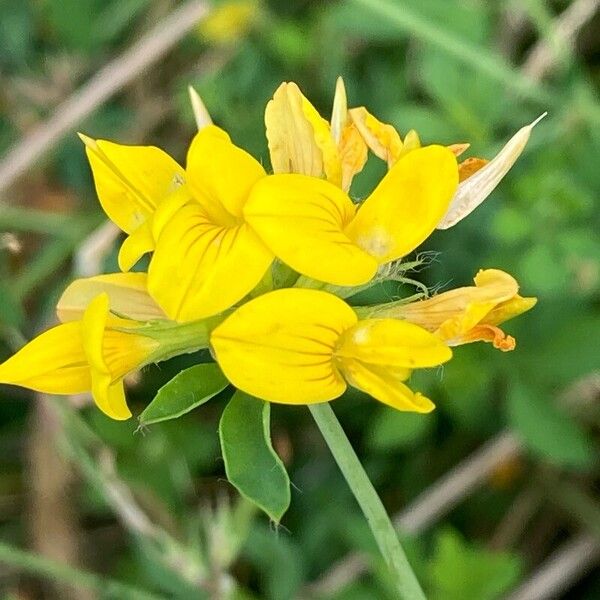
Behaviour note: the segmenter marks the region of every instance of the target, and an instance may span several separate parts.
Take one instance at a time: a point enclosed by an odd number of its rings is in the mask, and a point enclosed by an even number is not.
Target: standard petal
[[[451,359],[452,353],[448,347],[433,334],[418,326],[408,322],[391,319],[376,319],[363,319],[344,333],[335,351],[336,358],[342,366],[346,359],[354,359],[359,360],[365,364],[386,366],[405,369],[410,369],[437,366]]]
[[[230,225],[241,216],[243,205],[253,185],[266,175],[262,166],[249,154],[232,143],[228,135],[221,129],[213,125],[208,125],[197,133],[189,149],[187,157],[186,177],[188,186],[192,195],[204,208],[213,221],[222,225]]]
[[[400,136],[396,130],[392,125],[381,122],[368,112],[365,107],[357,107],[359,108],[350,109],[349,114],[358,130],[366,143],[374,154],[381,159],[387,162],[390,168],[398,159],[401,155],[403,145]]]
[[[276,256],[295,270],[309,277],[337,285],[348,286],[365,283],[373,277],[377,269],[377,262],[352,242],[343,231],[352,218],[355,208],[348,196],[337,187],[325,181],[312,177],[291,174],[271,176],[260,181],[253,189],[244,210],[244,218]]]
[[[369,394],[374,398],[391,407],[401,411],[408,411],[422,413],[430,413],[435,407],[433,402],[418,392],[414,392],[403,383],[411,373],[407,370],[383,366],[369,365],[357,360],[350,359],[344,361],[343,374],[351,385]]]
[[[316,141],[313,127],[306,117],[303,106],[304,97],[296,84],[283,82],[275,92],[272,99],[267,103],[265,114],[266,133],[273,171],[277,174],[282,173],[294,173],[321,177],[324,171],[323,162],[323,154]]]
[[[261,296],[243,305],[214,330],[211,337],[211,346],[224,373],[235,386],[248,393],[268,401],[292,404],[306,404],[331,400],[342,394],[346,388],[346,384],[332,363],[333,351],[340,335],[357,321],[356,313],[344,302],[335,296],[321,291],[300,289],[282,289]]]
[[[526,146],[533,128],[546,114],[545,113],[530,124],[523,127],[513,136],[496,156],[488,163],[462,182],[459,186],[446,212],[437,225],[437,229],[448,229],[466,217],[486,199],[496,187],[514,164]]]
[[[0,383],[17,385],[38,391],[53,394],[71,394],[87,392],[91,389],[90,371],[83,348],[80,323],[74,322],[56,326],[39,335],[27,344],[13,356],[0,365]]]
[[[195,320],[217,314],[231,307],[252,290],[260,281],[273,259],[273,255],[250,228],[245,224],[226,227],[215,225],[208,217],[201,206],[196,203],[189,203],[179,209],[163,227],[156,243],[156,248],[150,263],[148,278],[148,288],[150,293],[170,318],[179,321]]]
[[[447,148],[440,146],[430,146],[414,150],[398,161],[389,171],[359,209],[356,216],[347,228],[346,233],[355,243],[383,264],[404,256],[421,244],[434,230],[441,217],[445,213],[458,184],[458,170],[455,156]]]
[[[136,273],[120,273],[108,274],[75,280],[64,291],[57,305],[57,314],[60,321],[64,322],[80,320],[91,301],[102,293],[106,293],[109,298],[110,310],[117,314],[139,321],[149,321],[166,318],[165,314],[149,294],[147,290],[147,273]]]
[[[122,145],[103,140],[95,140],[83,135],[79,135],[86,146],[86,152],[92,171],[99,200],[104,210],[111,220],[127,233],[132,233],[151,215],[157,204],[180,184],[184,178],[184,171],[180,165],[161,149],[151,146],[134,146]]]
[[[355,125],[350,122],[343,128],[338,150],[341,163],[342,173],[342,181],[341,186],[344,191],[348,191],[355,175],[361,171],[366,163],[368,156],[367,146]]]
[[[304,114],[306,118],[312,126],[315,141],[322,154],[323,167],[323,171],[328,181],[339,187],[342,182],[342,172],[337,145],[332,136],[329,123],[319,115],[318,111],[314,107],[305,97],[302,97],[302,106]]]

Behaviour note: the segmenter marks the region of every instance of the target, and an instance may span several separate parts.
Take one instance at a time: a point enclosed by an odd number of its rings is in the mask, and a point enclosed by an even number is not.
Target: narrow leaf
[[[156,396],[139,417],[140,425],[147,425],[179,417],[206,402],[227,387],[228,381],[225,377],[216,363],[208,363],[193,366],[181,372],[159,389]]]
[[[279,522],[290,505],[290,480],[282,462],[272,447],[270,436],[270,404],[241,392],[236,391],[223,413],[219,427],[219,434],[226,473],[229,481],[243,496],[255,504],[275,522]]]

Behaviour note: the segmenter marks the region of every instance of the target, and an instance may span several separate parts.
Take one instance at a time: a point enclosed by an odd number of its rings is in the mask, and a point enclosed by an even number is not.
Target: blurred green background
[[[422,249],[436,251],[436,259],[416,276],[430,287],[467,285],[480,267],[497,267],[517,277],[523,294],[540,297],[536,309],[505,326],[519,344],[509,355],[482,344],[460,347],[447,367],[415,376],[415,384],[439,405],[432,415],[401,415],[353,392],[333,405],[391,514],[397,514],[486,443],[510,429],[513,451],[498,454],[460,501],[404,539],[428,597],[441,600],[483,600],[507,597],[566,547],[580,569],[555,568],[554,598],[600,598],[600,521],[598,435],[600,420],[600,228],[598,160],[600,141],[598,1],[583,0],[445,0],[254,1],[214,2],[212,16],[185,36],[154,65],[76,125],[88,135],[124,142],[160,145],[182,162],[195,127],[186,89],[191,84],[199,91],[215,121],[268,166],[263,114],[265,104],[281,81],[295,80],[324,116],[329,116],[336,76],[344,76],[351,106],[363,105],[402,132],[415,128],[425,143],[471,142],[470,155],[491,157],[516,130],[547,110],[518,163],[484,205],[453,229],[435,233]],[[315,598],[343,600],[395,599],[360,511],[304,407],[273,407],[273,441],[293,481],[292,507],[277,530],[238,497],[225,480],[216,427],[226,399],[219,397],[180,419],[136,433],[136,422],[112,423],[84,399],[43,398],[12,387],[0,388],[0,590],[3,598]],[[0,170],[10,148],[50,117],[61,102],[181,4],[170,0],[0,0]],[[54,301],[72,276],[81,244],[103,221],[81,142],[71,130],[3,192],[0,201],[0,359],[52,322]],[[160,386],[192,359],[188,357],[146,370],[130,386],[131,410],[138,415]],[[385,168],[373,157],[353,188],[354,197],[365,195]],[[331,578],[331,568],[359,548],[367,567],[355,557]],[[116,270],[115,243],[101,267]]]

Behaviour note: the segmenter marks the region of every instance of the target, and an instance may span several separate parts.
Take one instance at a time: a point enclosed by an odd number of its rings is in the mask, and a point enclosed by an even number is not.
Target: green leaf
[[[371,449],[383,451],[412,447],[422,441],[430,432],[435,421],[435,416],[415,413],[402,412],[387,408],[381,408],[377,413],[371,424],[371,430],[367,442]]]
[[[274,521],[278,523],[290,505],[290,480],[281,460],[273,449],[270,438],[270,404],[241,392],[237,391],[233,396],[222,415],[219,427],[219,434],[226,473],[229,481],[242,495],[254,503]]]
[[[227,387],[228,381],[225,377],[216,363],[207,363],[193,366],[181,372],[160,389],[153,400],[139,416],[140,425],[147,425],[179,417],[206,402]]]
[[[517,582],[521,571],[520,557],[506,552],[496,553],[470,546],[453,530],[446,529],[438,535],[434,555],[429,567],[429,571],[432,588],[429,597],[433,600],[462,600],[469,598],[480,600],[493,600],[501,596]]]
[[[551,401],[542,401],[538,396],[519,386],[515,388],[509,398],[508,411],[511,425],[518,433],[527,447],[534,453],[560,466],[581,469],[587,469],[595,463],[595,452],[591,441],[583,430],[570,418],[553,405]]]

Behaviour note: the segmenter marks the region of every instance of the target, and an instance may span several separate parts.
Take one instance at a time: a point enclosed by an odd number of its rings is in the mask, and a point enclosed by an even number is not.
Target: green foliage
[[[469,285],[479,267],[499,267],[515,275],[524,295],[538,295],[537,307],[504,327],[517,341],[515,352],[504,354],[483,343],[455,348],[453,360],[442,368],[414,375],[410,383],[434,400],[437,410],[428,416],[396,413],[355,392],[336,401],[335,409],[390,512],[399,513],[421,493],[506,426],[518,433],[529,453],[512,475],[510,465],[501,465],[502,482],[495,473],[478,496],[470,496],[419,535],[420,552],[412,557],[435,600],[500,598],[526,577],[512,551],[497,555],[481,550],[496,534],[527,484],[537,486],[535,474],[549,464],[558,467],[556,487],[568,480],[586,490],[597,489],[600,412],[593,385],[584,383],[598,368],[600,329],[600,232],[597,41],[589,24],[578,34],[575,46],[552,44],[552,26],[570,2],[488,2],[484,0],[360,0],[321,2],[264,0],[256,25],[227,48],[208,45],[194,30],[151,70],[102,105],[77,127],[87,134],[126,143],[151,143],[166,149],[184,165],[187,145],[196,131],[186,93],[188,84],[197,88],[217,124],[270,169],[263,120],[264,105],[281,81],[296,81],[325,117],[329,117],[336,76],[343,74],[352,106],[364,105],[404,133],[414,127],[425,143],[471,142],[467,155],[489,157],[520,127],[548,109],[549,115],[535,129],[522,157],[485,204],[454,228],[434,234],[420,249],[439,253],[429,266],[409,275],[433,288]],[[217,429],[222,407],[217,378],[193,375],[212,367],[193,363],[209,360],[208,353],[145,369],[138,381],[127,381],[132,411],[155,425],[134,435],[137,422],[111,422],[92,406],[80,413],[87,429],[71,431],[59,444],[90,453],[90,468],[76,485],[68,507],[80,528],[77,542],[93,570],[137,588],[176,598],[194,597],[199,587],[179,571],[183,558],[201,559],[210,575],[224,572],[215,549],[229,547],[230,531],[206,509],[235,495],[223,475],[269,514],[253,513],[249,536],[225,571],[240,583],[233,594],[245,599],[312,597],[305,587],[322,576],[348,552],[358,547],[369,555],[370,571],[358,580],[322,595],[322,600],[391,599],[368,530],[361,528],[357,507],[304,408],[272,407],[253,399],[238,400],[223,413],[232,443],[245,449],[219,458]],[[0,155],[54,111],[57,105],[180,3],[143,0],[0,0]],[[55,299],[72,275],[72,253],[102,218],[80,141],[72,135],[61,142],[2,198],[0,209],[0,356],[2,360],[50,321]],[[29,460],[39,422],[58,428],[54,414],[42,413],[31,395],[3,386],[0,392],[0,502],[6,509],[0,523],[1,538],[18,546],[35,525],[20,499],[35,493]],[[523,521],[507,549],[521,548],[531,571],[555,550],[587,510],[575,503]],[[108,462],[143,513],[182,543],[170,562],[151,550],[153,541],[128,528],[95,479]],[[526,84],[522,75],[530,50],[546,40],[558,53],[546,77]],[[363,198],[385,171],[385,163],[372,158],[351,188],[352,197]],[[289,505],[289,480],[270,442],[269,410],[273,419],[273,442],[299,490],[276,531],[269,529],[267,518],[279,520]],[[376,302],[414,293],[413,288],[389,285],[368,290],[365,301]],[[591,599],[599,596],[599,575],[590,573],[572,594]],[[41,473],[59,469],[51,460],[54,441],[43,437]],[[7,577],[1,592],[21,597],[24,592]],[[202,518],[211,522],[214,545],[208,548]],[[4,234],[12,234],[22,249],[12,251]],[[106,270],[116,270],[115,251],[104,263]],[[540,533],[549,530],[563,533],[548,540]]]
[[[491,600],[498,599],[515,584],[522,570],[520,558],[512,553],[495,553],[469,545],[452,529],[441,530],[437,538],[433,557],[429,566],[431,585],[430,599],[435,600],[462,600],[469,598],[480,600]]]
[[[228,382],[216,363],[207,363],[194,366],[180,372],[157,392],[156,396],[139,417],[140,427],[179,417],[208,401],[228,386]]]
[[[222,415],[219,426],[219,433],[223,458],[228,479],[244,497],[253,502],[277,524],[290,506],[290,481],[284,465],[272,447],[270,436],[270,404],[241,392],[237,391],[229,402]]]
[[[529,449],[543,458],[560,466],[568,467],[576,469],[588,469],[595,464],[597,455],[590,437],[569,417],[550,402],[529,393],[520,386],[515,386],[509,397],[508,411],[511,425],[519,434]]]
[[[407,413],[385,408],[379,411],[371,423],[371,430],[368,438],[368,446],[374,450],[385,451],[413,447],[424,441],[430,433],[434,425],[434,420],[431,416],[414,413]]]

